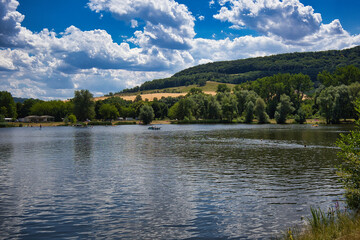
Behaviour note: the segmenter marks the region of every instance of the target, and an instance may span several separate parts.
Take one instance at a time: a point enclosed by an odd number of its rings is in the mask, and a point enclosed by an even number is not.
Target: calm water
[[[0,129],[0,239],[124,239],[267,239],[277,235],[287,228],[302,223],[301,216],[308,216],[310,206],[329,207],[337,200],[341,200],[343,192],[335,174],[335,167],[338,162],[334,143],[339,134],[348,130],[346,126],[322,126],[318,127],[291,125],[282,126],[272,125],[163,125],[160,131],[152,131],[143,126],[128,126],[81,128],[64,127]]]

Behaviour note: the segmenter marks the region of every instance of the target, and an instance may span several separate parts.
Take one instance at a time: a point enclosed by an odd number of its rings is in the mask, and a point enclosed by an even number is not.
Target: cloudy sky
[[[0,0],[0,90],[11,92],[13,96],[47,99],[64,99],[72,97],[75,89],[88,89],[97,96],[135,86],[149,80],[167,77],[187,67],[214,61],[239,59],[251,57],[298,51],[312,51],[349,48],[360,44],[360,1],[351,0],[158,0]]]

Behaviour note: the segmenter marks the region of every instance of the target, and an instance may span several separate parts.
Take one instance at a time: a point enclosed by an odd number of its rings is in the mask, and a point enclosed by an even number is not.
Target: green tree
[[[74,113],[78,120],[83,121],[87,120],[88,119],[92,120],[95,116],[95,107],[94,109],[95,104],[92,99],[93,97],[89,90],[78,90],[80,91],[75,91],[73,101],[72,99],[74,106]]]
[[[208,100],[207,113],[208,114],[207,117],[209,119],[220,119],[222,114],[221,110],[221,106],[219,102],[218,102],[214,96],[209,96]]]
[[[360,84],[359,82],[355,82],[348,86],[348,91],[350,100],[351,118],[356,119],[359,117],[355,109],[355,105],[354,104],[356,101],[360,96]]]
[[[187,94],[187,96],[189,96],[203,93],[202,89],[201,88],[193,87],[195,88],[191,88]]]
[[[340,67],[336,69],[334,73],[332,74],[325,70],[320,73],[319,73],[317,78],[321,83],[327,87],[332,86],[338,86],[343,84],[345,85],[349,85],[352,83],[359,81],[360,77],[360,69],[352,65],[341,67]]]
[[[64,120],[65,126],[66,124],[67,126],[69,121],[71,124],[76,124],[77,120],[75,115],[74,114],[70,114],[70,115],[65,117]]]
[[[22,118],[23,118],[30,115],[30,110],[33,105],[38,102],[43,102],[42,100],[30,98],[31,99],[28,99],[24,101],[20,110],[20,112],[18,112],[18,116]]]
[[[63,118],[72,112],[72,103],[70,102],[65,102],[58,100],[55,100],[51,101],[39,101],[32,105],[30,109],[30,114],[35,115],[40,115],[38,116],[45,115],[49,115],[54,117],[56,122],[57,121],[62,121]]]
[[[136,96],[134,100],[134,102],[137,102],[142,101],[142,98],[140,94],[136,95]]]
[[[233,122],[232,121],[237,114],[237,100],[235,95],[228,93],[223,96],[221,103],[221,108],[223,116],[223,118],[226,118],[229,122]]]
[[[153,108],[156,120],[157,119],[159,119],[163,117],[162,114],[162,106],[160,106],[164,103],[160,103],[157,99],[154,98],[154,100],[151,104],[152,109]]]
[[[259,124],[267,123],[269,118],[269,117],[266,112],[266,105],[263,99],[259,97],[260,98],[257,98],[255,105],[254,113],[257,119]]]
[[[73,124],[76,124],[77,120],[75,115],[74,114],[70,114],[68,117],[69,121]]]
[[[254,105],[252,101],[248,101],[250,102],[247,102],[245,110],[245,122],[247,123],[251,123],[253,121],[254,117]]]
[[[194,105],[195,105],[193,100],[190,98],[183,98],[185,99],[181,99],[178,103],[179,104],[178,109],[177,115],[179,120],[184,120],[185,118],[190,119],[192,119],[192,112]]]
[[[151,106],[147,105],[143,105],[140,109],[139,119],[146,125],[152,122],[154,118],[154,112]]]
[[[104,104],[100,107],[99,112],[102,117],[102,119],[115,119],[119,117],[119,113],[117,109],[114,105],[110,104]]]
[[[305,93],[313,88],[313,83],[308,75],[305,75],[301,73],[297,74],[293,74],[290,79],[291,82],[291,86],[294,91],[294,98],[293,102],[295,105],[295,109],[299,109],[300,106],[304,97]]]
[[[345,194],[348,206],[353,209],[360,210],[360,123],[357,121],[355,130],[350,131],[349,135],[341,134],[339,139],[337,141],[337,146],[341,149],[338,154],[343,160],[339,168],[338,175],[340,176],[341,180],[344,185],[346,191]],[[357,100],[355,105],[357,113],[360,113],[360,100]]]
[[[231,91],[229,87],[228,88],[227,84],[223,83],[224,84],[218,84],[216,92],[219,93],[226,93]]]
[[[199,93],[197,94],[191,95],[190,98],[193,103],[192,110],[192,116],[194,116],[197,120],[201,118],[203,119],[207,117],[208,103],[208,99],[205,94],[201,93]]]
[[[330,87],[328,86],[337,85],[337,83],[335,79],[334,80],[332,74],[328,71],[326,70],[324,70],[317,75],[317,80],[325,86]]]
[[[170,108],[168,112],[168,117],[171,119],[178,119],[178,112],[179,104],[178,102],[176,103],[172,106]]]
[[[0,94],[0,108],[6,109],[7,110],[2,113],[5,116],[3,117],[12,118],[16,118],[17,116],[16,105],[12,96],[11,93],[10,93],[6,91],[1,91]]]
[[[320,114],[326,118],[326,120],[327,124],[332,123],[338,123],[341,115],[340,96],[340,95],[336,87],[330,86],[330,87],[323,89],[320,94],[317,100],[317,101],[319,105]]]
[[[302,124],[306,122],[306,113],[305,111],[301,106],[298,111],[297,112],[297,113],[294,118],[297,123]]]
[[[279,124],[284,124],[286,121],[288,114],[292,113],[295,109],[292,105],[293,105],[291,101],[290,102],[290,97],[284,94],[280,96],[280,102],[277,107],[276,109],[275,116],[276,122]]]

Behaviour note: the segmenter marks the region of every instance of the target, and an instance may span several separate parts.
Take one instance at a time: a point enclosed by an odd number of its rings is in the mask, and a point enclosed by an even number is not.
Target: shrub
[[[68,119],[72,124],[76,124],[77,120],[76,116],[74,114],[70,114],[68,117]]]
[[[359,119],[356,123],[356,128],[347,135],[341,133],[340,137],[336,143],[341,150],[338,154],[342,159],[343,161],[339,167],[338,175],[340,176],[341,180],[344,185],[346,191],[345,194],[348,206],[353,209],[360,210],[360,147],[360,124]],[[355,103],[355,107],[356,111],[360,114],[360,98]]]

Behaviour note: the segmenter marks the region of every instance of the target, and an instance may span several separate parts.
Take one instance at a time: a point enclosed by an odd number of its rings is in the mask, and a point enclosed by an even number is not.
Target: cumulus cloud
[[[112,13],[117,19],[129,21],[133,19],[141,19],[145,22],[145,27],[143,31],[137,31],[135,35],[137,38],[132,40],[134,42],[142,47],[157,46],[163,48],[184,49],[188,49],[191,47],[189,41],[195,36],[194,25],[195,18],[191,14],[186,6],[178,3],[173,0],[90,0],[88,5],[93,11],[100,12],[104,11]]]
[[[131,21],[131,28],[135,28],[138,27],[138,21],[133,19]]]
[[[167,77],[182,69],[207,62],[262,56],[279,53],[339,49],[360,45],[360,35],[351,35],[343,29],[338,19],[328,24],[321,23],[321,16],[313,12],[313,8],[304,6],[297,0],[282,1],[276,0],[220,0],[221,9],[215,18],[232,23],[232,29],[241,29],[250,26],[264,36],[245,36],[236,38],[214,39],[195,38],[194,26],[195,19],[184,4],[179,4],[173,0],[89,0],[90,9],[101,14],[109,12],[118,19],[130,23],[130,27],[137,28],[130,40],[135,46],[125,42],[119,44],[113,41],[112,37],[106,30],[98,29],[84,31],[74,26],[70,26],[62,33],[56,33],[47,29],[35,33],[20,25],[25,16],[16,11],[18,4],[17,0],[0,0],[0,88],[11,92],[14,96],[31,97],[47,99],[56,98],[68,98],[72,96],[75,89],[87,88],[96,95],[114,92],[140,84],[148,80]],[[298,33],[284,25],[287,21]],[[215,1],[210,1],[213,8]]]
[[[16,45],[16,41],[14,41],[14,37],[20,32],[21,28],[21,23],[24,19],[24,15],[23,15],[17,11],[16,10],[19,4],[16,0],[1,0],[0,5],[0,46],[6,46],[8,47]]]
[[[321,25],[322,19],[320,14],[314,13],[314,9],[310,6],[305,6],[297,0],[289,0],[285,1],[275,0],[221,0],[219,5],[223,5],[218,14],[214,15],[214,18],[223,21],[227,21],[237,26],[244,26],[255,30],[262,34],[278,36],[288,40],[298,40],[306,36],[311,35],[319,31]]]

